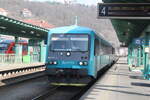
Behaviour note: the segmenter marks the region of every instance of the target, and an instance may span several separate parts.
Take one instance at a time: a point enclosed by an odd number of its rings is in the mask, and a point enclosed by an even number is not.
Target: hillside
[[[0,8],[3,8],[9,12],[8,16],[13,18],[20,19],[18,20],[26,19],[21,15],[21,11],[25,8],[29,9],[32,13],[32,17],[29,18],[32,19],[43,19],[56,26],[72,25],[75,21],[75,16],[78,16],[78,25],[85,26],[92,28],[97,32],[103,35],[106,39],[107,40],[111,41],[115,46],[118,46],[119,44],[116,34],[109,20],[107,19],[97,19],[97,7],[95,6],[88,6],[77,4],[67,5],[69,4],[63,4],[52,2],[33,2],[26,0],[0,0]]]

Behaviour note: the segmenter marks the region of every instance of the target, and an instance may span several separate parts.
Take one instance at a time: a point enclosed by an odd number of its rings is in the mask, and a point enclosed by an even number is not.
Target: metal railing
[[[22,55],[8,54],[0,54],[0,63],[24,63],[23,60],[23,56]],[[30,56],[30,63],[35,62],[40,62],[40,55],[38,54],[33,54],[31,55]]]
[[[40,62],[40,55],[38,54],[33,54],[30,56],[31,62]]]
[[[17,58],[16,58],[15,54],[0,54],[0,63],[14,63],[16,59],[19,59]]]

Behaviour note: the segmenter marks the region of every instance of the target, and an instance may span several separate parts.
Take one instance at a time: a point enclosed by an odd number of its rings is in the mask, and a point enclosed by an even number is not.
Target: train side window
[[[94,43],[95,41],[94,50],[94,54],[95,56],[99,55],[100,51],[99,53],[100,49],[100,43],[98,39],[95,39]]]
[[[106,53],[106,48],[103,42],[101,42],[101,55],[105,55]]]

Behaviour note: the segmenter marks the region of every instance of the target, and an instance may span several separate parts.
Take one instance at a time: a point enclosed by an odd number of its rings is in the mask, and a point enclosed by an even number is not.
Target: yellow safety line
[[[51,85],[55,85],[68,86],[86,86],[88,84],[81,84],[69,83],[51,83]]]

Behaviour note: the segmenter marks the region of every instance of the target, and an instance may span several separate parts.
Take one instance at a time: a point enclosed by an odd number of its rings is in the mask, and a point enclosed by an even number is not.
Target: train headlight
[[[69,52],[67,52],[66,55],[69,56],[72,54]]]
[[[51,65],[54,63],[51,61],[48,63]]]
[[[83,65],[83,62],[79,62],[79,65]]]
[[[83,65],[86,65],[84,66],[88,65],[88,62],[85,61],[84,63],[83,61]]]
[[[49,63],[50,65],[54,65],[58,64],[57,61],[50,61]]]
[[[88,64],[88,62],[86,61],[82,62],[81,60],[79,63],[79,65],[83,66],[87,66]]]
[[[55,65],[58,63],[55,61],[52,63]]]

